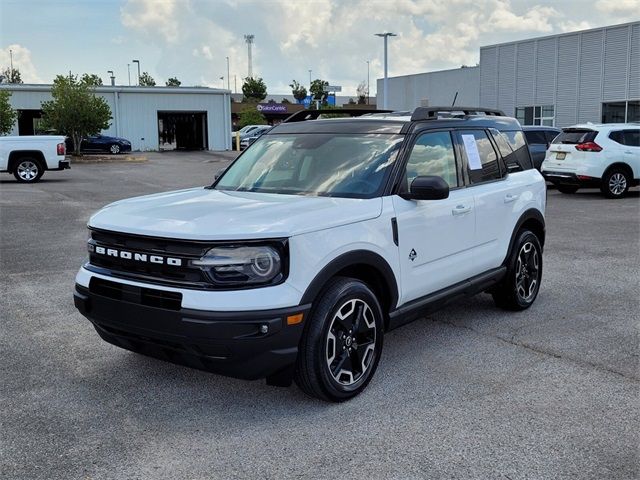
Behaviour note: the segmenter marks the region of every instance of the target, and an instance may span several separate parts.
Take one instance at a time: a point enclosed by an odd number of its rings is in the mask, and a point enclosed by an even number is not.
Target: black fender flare
[[[506,265],[511,255],[518,232],[527,221],[533,220],[539,223],[542,229],[540,238],[539,239],[541,247],[544,250],[546,231],[546,226],[543,214],[538,210],[534,208],[530,208],[523,213],[518,220],[512,232],[506,256],[502,265]]]
[[[374,269],[378,272],[385,283],[386,288],[389,293],[389,307],[391,311],[396,307],[399,295],[397,283],[393,270],[387,261],[380,255],[368,250],[354,250],[340,255],[327,264],[314,278],[305,291],[300,302],[301,305],[310,304],[318,297],[329,280],[345,268],[359,266],[363,265]]]

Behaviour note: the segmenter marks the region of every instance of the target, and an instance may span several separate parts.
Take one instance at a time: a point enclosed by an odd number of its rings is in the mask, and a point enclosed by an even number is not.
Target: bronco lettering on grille
[[[157,255],[149,255],[145,254],[98,246],[89,245],[89,251],[99,255],[114,257],[139,262],[144,262],[158,264],[164,264],[172,266],[182,266],[182,259],[170,257],[165,257]]]

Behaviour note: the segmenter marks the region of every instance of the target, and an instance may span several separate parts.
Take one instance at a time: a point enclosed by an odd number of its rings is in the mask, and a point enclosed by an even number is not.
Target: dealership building
[[[640,122],[640,21],[624,24],[481,47],[479,66],[389,78],[388,93],[388,107],[397,110],[411,110],[419,106],[440,106],[457,105],[497,108],[518,119],[524,125],[553,125],[562,127],[585,122]],[[378,105],[383,105],[383,79],[377,79]]]
[[[95,93],[105,99],[111,111],[112,120],[109,129],[102,131],[103,135],[122,137],[132,142],[132,149],[141,151],[160,150],[223,150],[230,149],[231,115],[230,92],[226,90],[197,87],[149,87],[127,86],[100,86],[95,88]],[[51,100],[51,85],[0,84],[0,89],[11,91],[10,103],[19,115],[11,133],[13,135],[28,135],[43,133],[39,127],[42,115],[41,102]]]

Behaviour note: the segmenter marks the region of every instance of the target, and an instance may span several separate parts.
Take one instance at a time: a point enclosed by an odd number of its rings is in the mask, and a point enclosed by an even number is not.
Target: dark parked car
[[[103,135],[99,134],[84,138],[81,143],[81,152],[106,152],[114,154],[131,151],[131,142],[123,138]],[[73,141],[71,138],[67,138],[66,143],[67,151],[73,151]]]
[[[546,152],[554,138],[561,133],[561,129],[553,127],[543,126],[523,126],[522,128],[526,137],[533,163],[535,168],[540,171],[541,165],[545,158]]]

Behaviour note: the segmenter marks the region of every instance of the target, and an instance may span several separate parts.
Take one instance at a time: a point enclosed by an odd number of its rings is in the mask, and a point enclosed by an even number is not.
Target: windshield
[[[399,135],[378,134],[284,134],[280,135],[263,135],[235,162],[228,169],[215,185],[215,189],[224,190],[362,198],[371,198],[381,194],[387,177],[396,158],[403,137]]]

